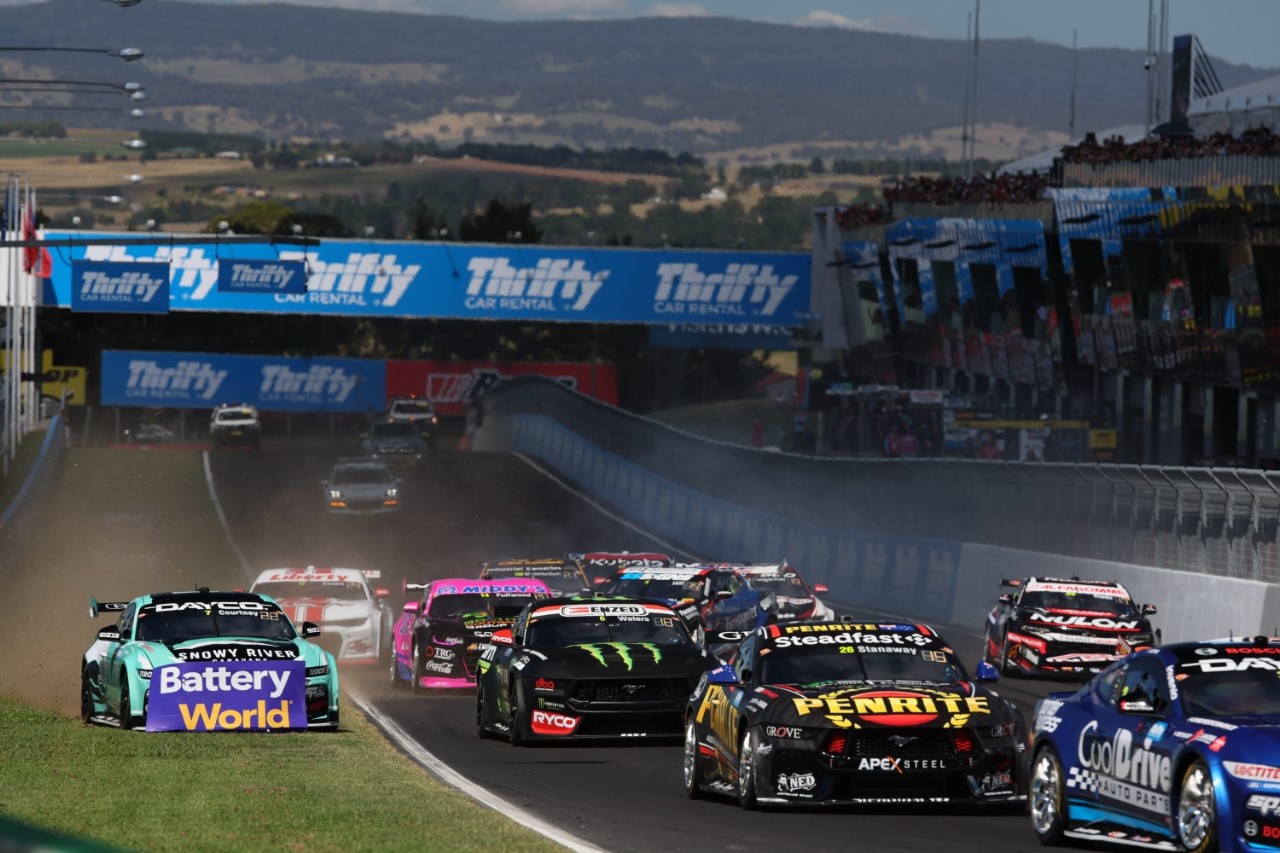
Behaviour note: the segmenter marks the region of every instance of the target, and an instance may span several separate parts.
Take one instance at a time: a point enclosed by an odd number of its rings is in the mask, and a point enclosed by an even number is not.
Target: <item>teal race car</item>
[[[90,602],[90,617],[108,613],[118,616],[114,625],[100,630],[82,663],[81,712],[82,721],[149,731],[261,731],[338,728],[339,689],[335,657],[308,640],[321,632],[315,624],[304,621],[299,632],[271,596],[251,592],[199,590],[144,595],[127,602]]]

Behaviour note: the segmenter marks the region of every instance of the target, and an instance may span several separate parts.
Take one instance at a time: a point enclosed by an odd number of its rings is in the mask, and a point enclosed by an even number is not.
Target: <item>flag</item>
[[[49,250],[42,246],[28,246],[23,249],[24,255],[23,270],[40,278],[50,278],[52,270],[52,259]],[[36,228],[35,209],[33,204],[27,207],[26,214],[23,218],[23,240],[34,240],[38,239]]]

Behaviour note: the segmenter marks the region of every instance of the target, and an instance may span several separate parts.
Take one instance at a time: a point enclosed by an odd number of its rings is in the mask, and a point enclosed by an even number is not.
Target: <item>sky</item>
[[[941,38],[962,39],[977,0],[287,0],[294,2],[458,15],[491,20],[608,19],[653,16],[713,15],[779,23],[853,28]],[[1142,50],[1147,46],[1148,0],[981,0],[980,23],[982,37],[1028,38],[1070,45],[1075,29],[1080,47],[1117,47]],[[1195,33],[1211,56],[1262,69],[1280,69],[1280,48],[1275,37],[1280,30],[1280,0],[1170,0],[1169,35]]]

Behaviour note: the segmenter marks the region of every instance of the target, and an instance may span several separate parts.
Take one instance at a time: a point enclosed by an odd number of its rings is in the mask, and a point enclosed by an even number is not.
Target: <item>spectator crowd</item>
[[[1049,176],[1035,173],[992,173],[968,178],[939,178],[924,176],[911,177],[884,189],[884,196],[891,205],[898,202],[932,204],[983,204],[1026,203],[1040,200],[1049,186]]]
[[[1232,155],[1263,157],[1280,155],[1280,136],[1267,127],[1258,127],[1243,131],[1239,136],[1223,132],[1216,132],[1202,138],[1189,134],[1173,135],[1154,135],[1132,142],[1126,142],[1121,136],[1112,136],[1100,142],[1095,133],[1087,133],[1079,143],[1062,147],[1062,158],[1065,163],[1100,164]]]

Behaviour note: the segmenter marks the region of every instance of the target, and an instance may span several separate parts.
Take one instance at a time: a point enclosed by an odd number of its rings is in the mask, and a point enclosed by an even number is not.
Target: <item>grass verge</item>
[[[411,764],[347,701],[341,731],[331,733],[231,734],[149,734],[86,726],[56,714],[0,698],[0,813],[21,822],[141,851],[256,851],[269,849],[319,851],[385,850],[402,848],[408,840],[415,851],[555,850],[559,847],[447,788]]]

